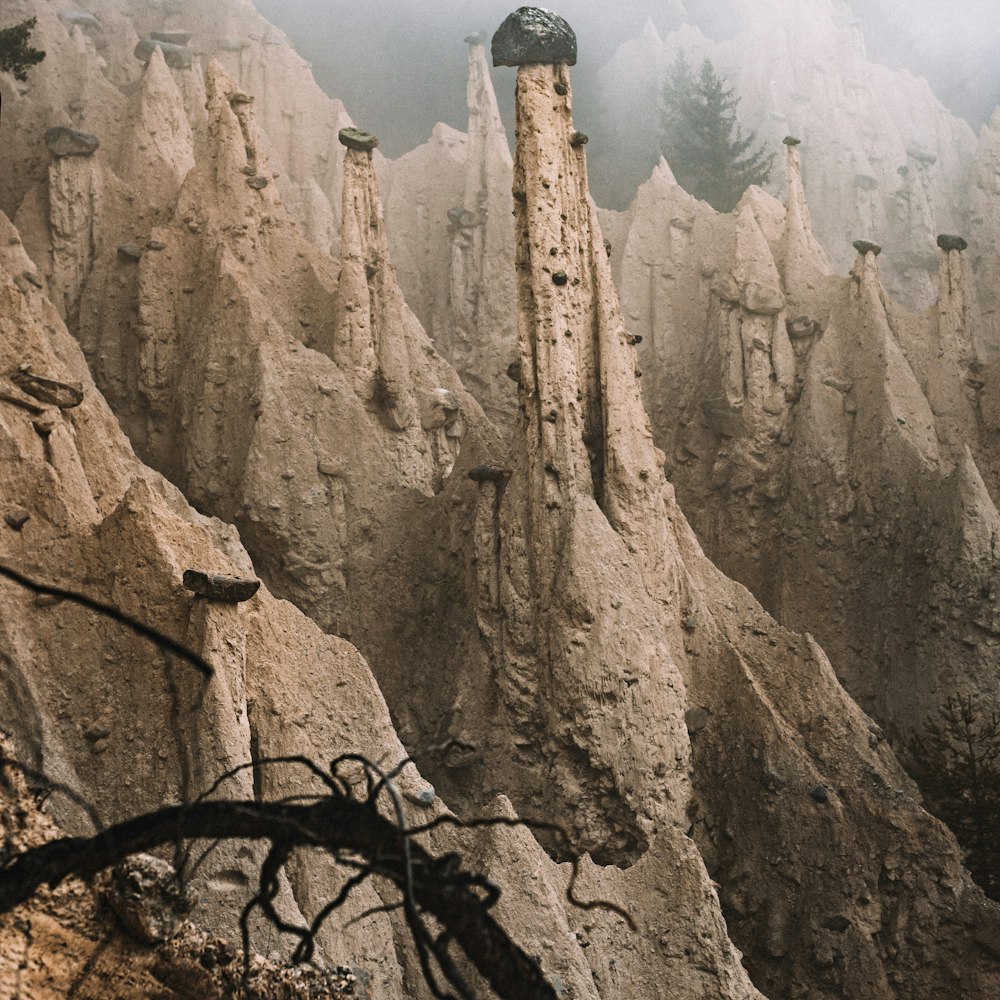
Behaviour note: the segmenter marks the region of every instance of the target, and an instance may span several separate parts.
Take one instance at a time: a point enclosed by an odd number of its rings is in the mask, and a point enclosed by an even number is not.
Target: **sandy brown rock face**
[[[994,362],[1000,352],[1000,304],[997,294],[1000,265],[993,249],[1000,226],[1000,211],[997,197],[1000,192],[1000,112],[995,112],[991,120],[980,129],[979,142],[971,175],[969,194],[969,219],[972,248],[970,253],[977,282],[977,291],[982,311],[984,360]]]
[[[17,529],[1,521],[0,560],[108,603],[178,639],[210,662],[216,673],[206,687],[181,659],[166,661],[147,643],[120,626],[66,602],[52,604],[4,582],[0,602],[0,725],[12,734],[17,755],[80,791],[108,822],[203,791],[227,767],[299,752],[322,762],[348,750],[388,763],[403,758],[381,695],[356,648],[323,633],[296,609],[263,589],[236,605],[198,597],[182,581],[187,568],[248,578],[255,572],[233,528],[195,513],[175,489],[136,460],[52,305],[33,284],[21,292],[13,281],[31,265],[11,228],[0,216],[0,371],[28,361],[33,371],[84,384],[84,401],[76,408],[35,407],[31,396],[4,385],[0,406],[0,488],[4,515],[25,511]],[[503,830],[463,833],[444,828],[432,837],[436,852],[460,851],[469,858],[517,858],[532,874],[501,865],[493,871],[518,940],[541,959],[552,980],[579,982],[579,996],[589,996],[583,946],[567,936],[541,938],[541,928],[582,926],[580,915],[564,899],[565,874],[526,838]],[[93,956],[103,925],[88,891],[72,886],[62,896],[44,898],[0,925],[4,978],[26,957],[38,996],[64,996],[65,983]],[[325,961],[355,967],[361,984],[389,998],[428,996],[403,922],[379,912],[350,926],[351,918],[389,901],[367,886],[323,932],[318,951]],[[234,843],[216,848],[193,885],[201,903],[191,916],[196,923],[238,939],[236,918],[254,883],[262,856],[257,849]],[[93,967],[93,997],[128,963],[121,987],[145,997],[161,972],[183,997],[198,998],[201,980],[184,988],[182,972],[200,960],[205,936],[195,933],[156,955],[114,940]],[[292,858],[283,875],[278,911],[296,921],[315,913],[340,890],[342,876],[322,854]],[[310,784],[288,770],[261,767],[227,782],[229,795],[269,798],[303,794]],[[445,808],[411,766],[398,781],[410,823],[428,820]],[[56,795],[48,801],[61,825],[86,830],[88,820]],[[254,921],[253,942],[276,955],[290,943]],[[35,976],[34,948],[65,955],[65,965],[42,962]],[[34,926],[32,945],[22,931],[25,914]],[[595,920],[616,927],[621,918],[607,914]]]
[[[363,151],[348,152],[344,192],[344,229],[340,267],[297,232],[281,205],[251,102],[216,63],[208,71],[208,145],[175,199],[148,209],[139,262],[127,262],[109,245],[85,295],[80,337],[123,425],[141,454],[180,484],[200,506],[238,524],[271,584],[311,609],[325,627],[352,631],[348,577],[369,560],[371,517],[380,522],[402,491],[435,492],[451,472],[470,423],[483,422],[480,412],[451,369],[437,356],[402,297],[389,256],[372,159]]]
[[[634,347],[619,314],[602,238],[586,193],[582,152],[573,147],[566,69],[537,66],[520,70],[515,201],[518,207],[519,338],[522,412],[510,466],[471,468],[471,483],[453,480],[382,542],[393,575],[423,573],[435,613],[433,645],[425,653],[412,607],[384,609],[385,633],[367,636],[405,739],[420,755],[422,770],[468,810],[506,789],[520,815],[558,817],[600,860],[631,864],[624,873],[602,868],[600,886],[613,899],[627,892],[645,951],[626,967],[639,983],[667,975],[674,995],[753,995],[722,934],[721,912],[757,987],[769,995],[888,997],[898,991],[990,994],[997,968],[969,937],[967,921],[992,912],[961,872],[959,854],[944,830],[924,813],[879,730],[846,695],[818,644],[779,627],[741,587],[726,579],[704,557],[664,481],[639,398]],[[683,203],[668,227],[654,218],[649,227],[685,251],[674,260],[679,288],[694,288],[715,310],[709,329],[714,352],[723,304],[738,329],[740,355],[758,353],[740,386],[755,450],[794,408],[784,391],[795,350],[785,322],[789,299],[780,285],[785,221],[774,199],[753,193],[728,222]],[[711,986],[692,968],[690,944],[663,939],[663,921],[673,928],[695,929],[715,963]],[[615,933],[605,926],[587,933],[604,944],[591,952],[601,993],[624,982],[604,961]],[[660,898],[644,891],[646,876],[665,864],[688,890]],[[702,228],[729,244],[728,275],[698,252]],[[942,947],[932,957],[891,927],[915,918]],[[443,501],[457,512],[477,506],[474,526],[458,517],[443,525],[434,508]],[[955,987],[955,952],[974,969]],[[721,887],[718,911],[702,863]],[[941,884],[961,880],[960,900]],[[839,861],[830,861],[829,838],[837,840]]]
[[[799,146],[788,149],[788,209],[750,191],[738,211],[728,218],[692,204],[660,167],[625,218],[615,254],[632,333],[640,336],[650,413],[681,503],[709,553],[784,622],[813,632],[823,642],[850,691],[895,736],[906,738],[956,689],[987,694],[994,647],[988,624],[992,574],[988,527],[995,493],[990,425],[991,377],[980,358],[983,335],[965,251],[938,250],[938,303],[921,315],[905,313],[883,292],[875,253],[859,255],[850,280],[835,278],[813,234],[801,187]]]

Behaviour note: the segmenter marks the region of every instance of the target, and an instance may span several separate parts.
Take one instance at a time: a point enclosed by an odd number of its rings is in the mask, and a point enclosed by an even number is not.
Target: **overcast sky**
[[[466,124],[464,91],[466,68],[464,36],[479,29],[489,36],[516,5],[508,0],[254,0],[263,14],[289,34],[299,51],[312,62],[317,79],[327,91],[343,100],[356,123],[378,133],[387,156],[396,156],[426,140],[435,121],[442,120],[462,130]],[[845,0],[863,21],[871,59],[926,76],[940,99],[977,129],[1000,101],[1000,0]],[[579,63],[574,75],[577,107],[583,109],[592,98],[597,72],[620,43],[638,34],[648,17],[665,33],[677,24],[681,7],[709,36],[718,38],[737,29],[744,0],[550,0],[551,6],[568,19],[578,35]],[[513,70],[497,70],[494,75],[505,113],[512,106]],[[798,0],[804,7],[815,0]]]

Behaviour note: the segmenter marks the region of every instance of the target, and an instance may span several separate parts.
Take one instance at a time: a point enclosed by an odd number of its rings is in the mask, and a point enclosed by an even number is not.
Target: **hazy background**
[[[342,99],[358,125],[378,133],[385,153],[394,158],[426,140],[436,120],[463,130],[466,126],[465,90],[466,52],[463,36],[478,30],[489,36],[518,3],[511,0],[254,0],[260,12],[289,34],[300,53],[313,64],[316,79],[329,93]],[[978,130],[1000,100],[1000,0],[841,0],[845,13],[861,19],[870,59],[926,76],[939,99]],[[575,117],[584,130],[589,116],[596,115],[597,72],[622,42],[637,35],[650,18],[664,35],[679,24],[683,15],[716,40],[737,32],[747,0],[561,0],[550,5],[570,21],[578,36],[578,66],[574,71]],[[493,75],[508,128],[512,111],[514,70],[498,69]],[[785,4],[806,9],[814,0]]]

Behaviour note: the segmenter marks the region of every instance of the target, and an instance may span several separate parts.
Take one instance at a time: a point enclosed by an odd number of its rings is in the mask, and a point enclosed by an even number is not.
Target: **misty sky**
[[[397,156],[426,140],[434,123],[442,119],[460,130],[466,127],[465,95],[466,49],[462,37],[479,29],[489,37],[506,15],[519,4],[506,0],[254,0],[258,10],[289,34],[300,53],[312,63],[317,80],[328,92],[342,99],[356,123],[379,134],[386,155]],[[926,76],[937,96],[977,129],[1000,101],[1000,0],[844,0],[863,21],[870,58]],[[578,35],[579,62],[574,74],[577,110],[584,114],[593,98],[597,72],[620,43],[638,34],[648,17],[665,33],[678,24],[680,4],[709,37],[720,38],[739,29],[741,0],[551,0],[548,4],[569,20]],[[493,72],[503,110],[508,117],[513,103],[513,71],[501,69]]]

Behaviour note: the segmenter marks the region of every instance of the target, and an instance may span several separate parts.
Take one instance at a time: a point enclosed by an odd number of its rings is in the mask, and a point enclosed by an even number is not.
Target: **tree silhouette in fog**
[[[762,145],[756,146],[756,132],[744,136],[736,114],[740,100],[706,57],[698,73],[693,72],[682,52],[670,67],[663,92],[661,151],[668,162],[679,184],[692,195],[707,202],[718,211],[728,212],[734,209],[743,193],[750,185],[764,185],[769,178],[774,158]]]

